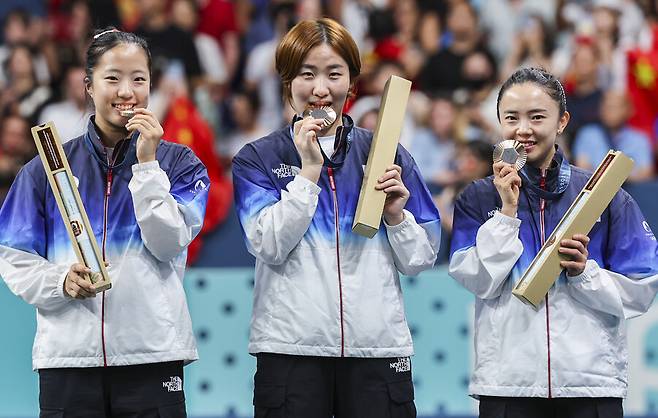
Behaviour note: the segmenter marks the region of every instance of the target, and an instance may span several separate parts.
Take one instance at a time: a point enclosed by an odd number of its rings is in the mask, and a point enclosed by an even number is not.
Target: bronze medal
[[[514,166],[517,171],[521,170],[525,164],[527,159],[527,154],[524,147],[520,142],[513,140],[503,140],[495,145],[493,152],[493,161],[496,162],[503,161]]]

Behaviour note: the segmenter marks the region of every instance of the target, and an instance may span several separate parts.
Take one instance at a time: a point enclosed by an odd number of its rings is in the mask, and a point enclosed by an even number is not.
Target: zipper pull
[[[106,190],[106,196],[110,196],[111,194],[112,179],[113,177],[112,169],[110,168],[109,168],[107,173]]]
[[[336,188],[333,175],[333,169],[332,167],[328,167],[327,169],[329,178],[330,186],[332,191],[336,191]]]

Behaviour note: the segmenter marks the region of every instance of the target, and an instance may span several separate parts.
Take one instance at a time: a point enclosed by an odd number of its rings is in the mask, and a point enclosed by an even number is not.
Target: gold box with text
[[[383,95],[377,122],[370,149],[352,229],[357,234],[370,238],[376,234],[380,227],[386,195],[384,191],[375,189],[379,178],[384,174],[387,167],[394,163],[397,148],[411,88],[411,81],[397,76],[391,76],[387,82]]]
[[[571,205],[513,290],[513,294],[526,303],[538,308],[541,302],[561,273],[563,269],[560,265],[560,261],[569,259],[558,252],[561,240],[570,238],[576,234],[588,234],[596,222],[622,185],[630,174],[634,164],[632,160],[618,151],[609,151],[586,185]]]
[[[91,282],[96,293],[106,290],[111,288],[111,282],[86,211],[82,202],[79,192],[60,139],[53,122],[49,122],[45,124],[32,127],[31,131],[59,210],[73,247],[77,260],[92,270],[88,278]]]

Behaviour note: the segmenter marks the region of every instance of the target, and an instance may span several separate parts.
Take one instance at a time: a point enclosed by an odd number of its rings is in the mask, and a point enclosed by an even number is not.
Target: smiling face
[[[342,57],[327,44],[320,44],[310,50],[303,61],[298,73],[291,83],[292,106],[298,114],[310,107],[330,106],[336,113],[336,121],[331,125],[320,132],[321,136],[333,135],[341,122],[342,110],[350,89],[350,76],[348,64]]]
[[[537,168],[548,168],[555,152],[554,146],[558,132],[562,132],[569,121],[569,112],[564,112],[563,116],[559,116],[559,104],[538,84],[531,82],[526,82],[513,85],[505,91],[500,100],[499,109],[503,139],[512,139],[522,143],[528,155],[527,163]]]
[[[122,116],[119,112],[136,108],[145,108],[148,104],[148,100],[150,89],[150,77],[147,57],[142,47],[134,44],[122,43],[107,51],[101,56],[93,70],[91,81],[87,85],[87,92],[93,99],[95,111],[95,122],[104,137],[113,138],[119,135],[125,137],[127,133],[125,126],[129,118]]]

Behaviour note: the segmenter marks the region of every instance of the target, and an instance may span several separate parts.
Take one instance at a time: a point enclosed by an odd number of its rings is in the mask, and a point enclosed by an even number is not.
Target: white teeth
[[[135,113],[134,109],[134,105],[123,105],[115,104],[117,105],[112,105],[120,112],[121,116],[128,117],[133,116]]]

